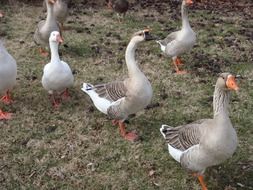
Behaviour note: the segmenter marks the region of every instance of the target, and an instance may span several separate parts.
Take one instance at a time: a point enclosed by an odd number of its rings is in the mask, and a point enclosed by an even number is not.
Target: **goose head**
[[[191,0],[183,0],[182,3],[184,6],[191,6],[193,3],[193,1]]]
[[[59,32],[58,31],[55,31],[51,32],[49,39],[49,42],[57,43],[58,44],[63,42],[63,40]]]
[[[146,30],[142,30],[137,32],[133,34],[131,41],[133,41],[137,43],[144,41],[146,41],[155,40],[155,39],[154,37],[150,35],[150,30],[148,29],[144,29]]]
[[[218,78],[217,83],[216,81],[216,86],[219,88],[227,91],[228,90],[235,90],[235,91],[239,90],[239,88],[236,82],[236,76],[235,76],[230,73],[221,73]]]

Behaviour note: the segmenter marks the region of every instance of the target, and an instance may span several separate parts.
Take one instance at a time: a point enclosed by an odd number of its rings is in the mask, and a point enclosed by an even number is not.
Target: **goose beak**
[[[48,0],[49,3],[54,4],[56,1],[57,0]]]
[[[191,0],[186,0],[186,4],[188,5],[192,5],[193,3],[193,1]]]
[[[56,40],[58,43],[63,43],[63,38],[59,35],[57,35]]]
[[[150,35],[150,29],[147,29],[143,30],[144,35],[144,39],[147,41],[154,40],[156,39],[154,36]]]
[[[226,82],[226,85],[228,89],[238,91],[239,89],[238,85],[237,85],[235,76],[231,75],[229,75]]]
[[[1,11],[0,14],[0,18],[4,17],[3,13]]]

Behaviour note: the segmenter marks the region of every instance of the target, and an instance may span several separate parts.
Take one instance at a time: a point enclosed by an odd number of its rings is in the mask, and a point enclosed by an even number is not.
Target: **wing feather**
[[[176,127],[169,127],[163,128],[163,132],[165,136],[166,142],[174,148],[184,151],[193,146],[199,144],[201,136],[202,136],[203,130],[202,131],[203,127],[202,124],[207,121],[207,119],[203,119],[189,124]]]
[[[116,101],[126,96],[127,90],[127,89],[123,81],[117,81],[115,82],[114,82],[103,84],[96,85],[93,87],[95,91],[98,95],[99,97],[107,99],[110,101]]]

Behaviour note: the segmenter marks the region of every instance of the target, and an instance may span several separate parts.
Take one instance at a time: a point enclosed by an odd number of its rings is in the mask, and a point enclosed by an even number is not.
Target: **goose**
[[[213,99],[213,105],[214,115],[212,119],[204,119],[188,124],[175,127],[171,127],[167,125],[161,125],[160,131],[168,144],[168,151],[173,158],[182,165],[182,167],[194,173],[198,178],[203,190],[207,190],[203,177],[203,174],[206,168],[211,166],[220,164],[221,163],[232,156],[236,149],[237,145],[237,135],[235,130],[233,127],[229,117],[228,107],[230,96],[230,91],[235,90],[236,92],[239,88],[236,82],[236,77],[229,73],[222,73],[218,78],[215,87]]]
[[[63,42],[63,40],[60,35],[61,34],[57,31],[53,31],[50,35],[49,40],[49,44],[51,52],[51,59],[49,63],[45,65],[43,72],[42,80],[42,84],[45,90],[46,89],[50,95],[52,99],[52,104],[54,108],[58,108],[60,104],[59,100],[56,99],[56,95],[61,95],[63,99],[64,98],[68,98],[69,94],[68,93],[68,88],[72,86],[74,82],[74,78],[71,70],[68,64],[60,59],[58,52],[58,48],[59,44]]]
[[[181,7],[182,21],[182,26],[181,30],[174,32],[170,33],[164,40],[160,40],[156,41],[160,46],[162,52],[167,56],[172,57],[173,63],[176,69],[176,73],[179,74],[185,74],[186,72],[187,71],[179,70],[178,66],[183,64],[182,63],[182,62],[178,56],[190,50],[194,45],[196,41],[196,35],[194,31],[192,29],[189,23],[187,9],[188,5],[189,6],[193,3],[192,0],[183,0],[182,3]]]
[[[66,20],[69,12],[68,8],[69,0],[55,0],[55,2],[53,8],[53,13],[57,21],[59,22],[61,26],[61,31],[63,28],[63,24]],[[43,7],[46,8],[46,0],[43,3]]]
[[[52,31],[60,31],[60,28],[53,13],[53,7],[55,3],[55,0],[46,0],[47,11],[47,15],[46,20],[43,20],[39,22],[35,31],[34,36],[34,40],[36,44],[41,46],[41,47],[39,50],[41,55],[44,56],[48,56],[48,52],[44,49],[42,47],[48,47],[49,43],[48,42],[49,37]]]
[[[5,48],[2,42],[0,40],[0,94],[4,94],[4,96],[0,99],[3,103],[8,104],[9,104],[13,101],[12,100],[10,96],[10,91],[14,86],[16,82],[17,72],[17,67],[15,59],[11,56]],[[6,119],[10,119],[12,114],[11,113],[3,112],[0,108],[0,120]]]
[[[120,23],[120,16],[122,13],[123,17],[126,13],[129,7],[129,2],[126,0],[109,0],[107,5],[108,7],[108,8],[112,9],[117,13],[117,17],[118,17]]]
[[[110,118],[114,119],[112,123],[119,126],[120,134],[124,139],[134,142],[134,141],[138,140],[138,135],[134,132],[127,132],[124,122],[130,114],[133,114],[139,111],[144,109],[151,101],[152,95],[153,94],[151,85],[149,81],[142,71],[139,68],[136,62],[135,57],[135,51],[137,47],[140,42],[145,41],[151,40],[154,38],[150,35],[149,30],[146,29],[141,31],[136,32],[132,37],[126,49],[125,58],[128,70],[129,77],[124,80],[120,81],[116,81],[104,84],[92,85],[88,83],[83,83],[82,91],[86,93],[90,97],[94,104],[97,109],[101,112],[108,115]]]
[[[63,30],[63,24],[66,20],[69,12],[68,9],[68,4],[69,0],[56,0],[56,2],[54,6],[53,11],[57,21],[61,24],[61,30]]]

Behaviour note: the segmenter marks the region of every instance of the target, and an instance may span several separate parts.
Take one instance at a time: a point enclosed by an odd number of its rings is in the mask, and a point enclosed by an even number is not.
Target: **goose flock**
[[[130,132],[126,130],[126,126],[124,122],[129,116],[142,110],[150,104],[153,94],[152,85],[140,68],[136,60],[135,52],[139,44],[150,40],[155,41],[160,45],[160,49],[166,56],[171,57],[177,74],[184,74],[187,72],[180,69],[182,62],[179,56],[191,50],[196,42],[196,34],[191,28],[187,14],[187,8],[194,2],[191,0],[182,0],[181,10],[182,22],[182,26],[181,30],[170,33],[165,39],[159,40],[151,34],[150,29],[144,29],[133,34],[127,46],[125,54],[126,65],[128,70],[128,76],[124,80],[111,82],[100,84],[91,84],[86,80],[82,85],[81,90],[88,95],[97,109],[111,118],[114,125],[118,125],[121,137],[134,143],[139,137],[136,132]],[[235,151],[238,143],[237,139],[237,135],[229,117],[228,105],[231,92],[239,89],[236,79],[238,77],[228,72],[220,74],[215,85],[213,100],[213,118],[209,119],[204,119],[191,123],[174,127],[165,124],[161,126],[160,131],[165,140],[168,145],[169,154],[187,170],[193,173],[198,178],[203,190],[207,189],[203,179],[203,174],[206,168],[212,166],[219,164],[231,157]],[[68,15],[68,1],[62,0],[45,0],[45,4],[47,9],[47,15],[46,20],[39,21],[34,34],[34,41],[40,47],[39,51],[42,56],[49,56],[47,50],[49,47],[51,59],[49,63],[44,66],[42,80],[42,85],[49,94],[54,108],[59,107],[62,100],[69,97],[68,90],[74,83],[74,78],[69,64],[61,60],[58,51],[58,47],[63,41],[62,34],[64,31],[64,23]],[[16,83],[17,73],[17,65],[15,59],[10,55],[1,41],[0,46],[0,94],[4,96],[0,100],[6,104],[10,104],[12,101],[10,93]],[[108,0],[108,7],[113,9],[118,14],[124,15],[129,7],[129,3],[125,0]],[[12,114],[4,111],[0,109],[0,120],[6,120],[11,119]],[[4,14],[0,12],[0,18]]]

